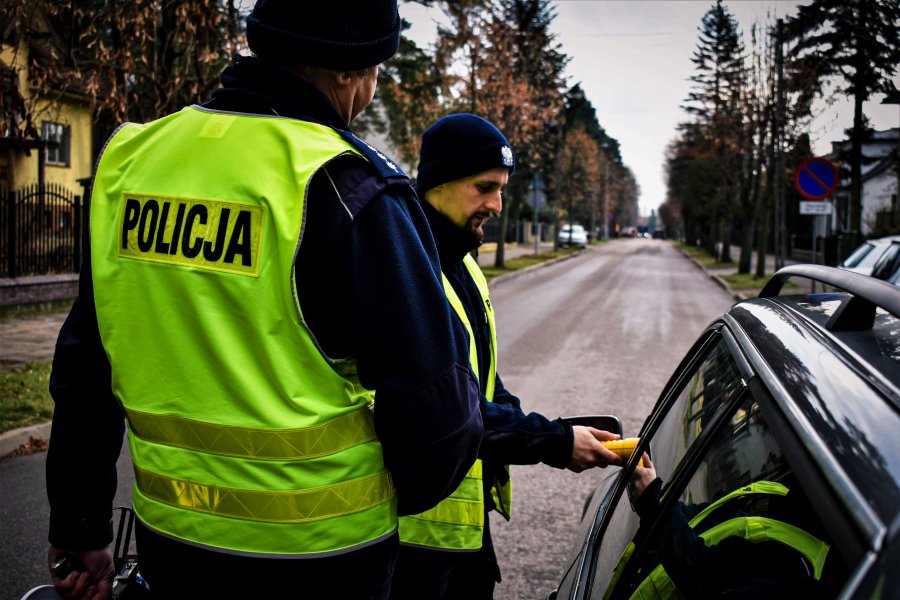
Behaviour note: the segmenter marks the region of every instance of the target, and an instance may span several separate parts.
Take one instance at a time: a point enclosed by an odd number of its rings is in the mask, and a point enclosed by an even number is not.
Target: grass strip
[[[31,363],[15,370],[0,372],[0,433],[21,427],[43,423],[51,419],[54,405],[48,390],[51,361]]]
[[[560,257],[577,252],[579,250],[571,249],[559,249],[554,251],[544,252],[532,255],[525,255],[504,261],[504,268],[499,269],[492,265],[483,265],[481,269],[487,279],[490,280],[495,277],[519,270]]]

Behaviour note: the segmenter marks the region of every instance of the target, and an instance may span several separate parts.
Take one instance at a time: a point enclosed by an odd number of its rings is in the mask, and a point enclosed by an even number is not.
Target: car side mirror
[[[618,417],[610,415],[584,415],[582,416],[563,417],[562,420],[567,422],[572,425],[588,426],[593,428],[610,432],[622,436],[623,432],[622,426]]]

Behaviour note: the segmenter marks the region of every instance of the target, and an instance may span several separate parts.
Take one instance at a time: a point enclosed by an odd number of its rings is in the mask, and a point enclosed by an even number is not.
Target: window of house
[[[46,164],[64,166],[70,166],[70,151],[71,131],[69,127],[59,123],[49,122],[43,122],[42,127],[42,140],[58,142],[58,146],[48,147],[45,151],[45,156]]]

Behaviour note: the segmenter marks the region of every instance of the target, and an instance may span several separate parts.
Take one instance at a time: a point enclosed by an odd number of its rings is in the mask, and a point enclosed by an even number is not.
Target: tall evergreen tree
[[[891,79],[900,63],[900,3],[896,0],[814,0],[810,4],[800,6],[797,15],[787,21],[786,36],[795,43],[790,53],[792,58],[817,74],[820,83],[833,80],[843,81],[845,86],[839,91],[853,98],[854,110],[850,157],[851,189],[848,230],[858,236],[860,231],[862,209],[861,186],[862,147],[866,126],[862,104],[875,93],[887,93],[891,88]]]
[[[708,150],[717,163],[719,174],[719,184],[711,197],[713,238],[723,244],[720,260],[729,261],[730,221],[738,187],[737,174],[740,168],[740,139],[743,116],[740,101],[745,83],[745,51],[737,21],[721,0],[717,0],[702,18],[698,44],[692,58],[696,71],[690,78],[695,84],[688,96],[685,110],[695,117],[708,143]]]

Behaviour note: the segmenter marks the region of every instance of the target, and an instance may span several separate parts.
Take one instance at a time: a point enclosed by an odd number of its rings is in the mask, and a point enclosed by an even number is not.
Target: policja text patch
[[[191,266],[204,269],[258,277],[265,207],[258,205],[200,199],[126,192],[123,196],[118,256],[149,261]]]

